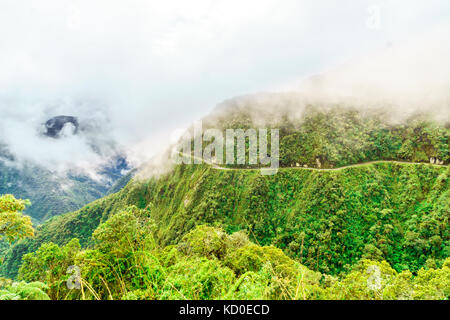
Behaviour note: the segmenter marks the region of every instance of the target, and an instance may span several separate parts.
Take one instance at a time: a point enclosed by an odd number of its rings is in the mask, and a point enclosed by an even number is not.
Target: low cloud
[[[18,163],[33,162],[55,171],[90,170],[104,164],[105,160],[117,153],[124,153],[134,166],[138,166],[166,149],[173,131],[178,131],[211,111],[217,103],[231,97],[254,92],[275,91],[307,92],[310,97],[325,99],[359,99],[363,105],[384,99],[395,102],[399,115],[411,105],[434,109],[441,119],[448,119],[448,78],[448,26],[435,26],[449,17],[442,13],[450,6],[448,1],[342,1],[340,6],[330,0],[319,2],[291,0],[281,2],[273,0],[253,1],[212,1],[208,0],[152,2],[135,0],[126,2],[71,0],[47,0],[43,1],[4,1],[0,6],[0,27],[3,31],[0,49],[0,141],[15,157]],[[50,118],[59,115],[77,116],[83,129],[79,134],[52,139],[42,135],[43,123]],[[381,17],[377,31],[367,27],[368,7],[379,4]],[[355,61],[375,50],[380,52],[360,61]],[[304,78],[312,79],[299,86]],[[308,77],[319,73],[323,75],[313,78]]]

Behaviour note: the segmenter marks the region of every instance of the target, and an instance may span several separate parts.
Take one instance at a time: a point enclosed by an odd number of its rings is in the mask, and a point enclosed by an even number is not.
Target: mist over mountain
[[[427,93],[437,80],[446,79],[448,44],[445,35],[449,33],[441,14],[449,5],[436,0],[427,3],[392,1],[380,4],[381,16],[380,29],[374,30],[367,27],[369,1],[336,6],[334,1],[328,0],[319,3],[292,0],[281,3],[269,0],[260,1],[257,5],[238,1],[194,1],[188,4],[181,1],[171,1],[163,5],[131,0],[125,9],[118,3],[76,1],[72,2],[49,0],[39,6],[30,1],[5,7],[0,14],[0,28],[15,31],[4,35],[0,57],[2,73],[0,77],[0,139],[19,160],[31,160],[51,170],[63,171],[67,168],[95,172],[92,168],[101,165],[103,159],[92,147],[102,145],[101,154],[111,155],[107,147],[112,143],[122,151],[135,168],[166,149],[173,131],[185,128],[211,111],[217,103],[234,96],[260,92],[297,91],[302,80],[317,74],[328,74],[340,65],[346,76],[320,86],[334,91],[328,95],[365,96],[361,87],[372,88],[371,97],[384,98],[389,89],[409,88],[403,97],[412,96],[411,91],[422,86]],[[64,141],[50,142],[35,134],[42,123],[58,115],[75,116],[83,124],[88,124],[96,134],[69,137]],[[385,51],[393,52],[383,65],[377,57]],[[355,61],[369,55],[364,66],[354,67]],[[337,89],[338,83],[347,88]],[[410,41],[405,49],[402,43]],[[333,12],[325,8],[332,5]]]
[[[0,80],[0,299],[109,300],[245,300],[450,299],[450,231],[448,220],[450,209],[450,45],[449,0],[324,0],[318,1],[296,0],[176,0],[158,1],[6,0],[0,3]],[[236,128],[248,136],[230,148],[224,148],[222,136]],[[203,130],[212,129],[217,148],[195,134],[200,123]],[[208,158],[212,161],[172,161],[180,154],[179,145],[187,159]],[[271,139],[260,138],[266,129]]]
[[[32,168],[44,175],[54,190],[84,189],[72,200],[64,200],[71,205],[60,206],[60,210],[50,210],[50,213],[31,214],[39,219],[76,208],[103,195],[126,170],[135,167],[143,168],[144,177],[163,172],[169,167],[165,154],[169,147],[173,123],[163,128],[155,124],[152,113],[134,100],[130,100],[130,105],[125,105],[122,99],[112,94],[111,98],[66,98],[50,99],[46,97],[3,97],[0,101],[3,116],[0,120],[0,141],[2,145],[2,175],[10,177],[20,175],[20,171],[27,172],[26,177],[32,176]],[[416,114],[424,114],[441,123],[448,123],[450,106],[448,74],[450,69],[448,65],[449,46],[445,43],[445,37],[450,30],[448,24],[441,24],[433,29],[415,37],[404,43],[395,44],[363,59],[355,60],[302,81],[296,81],[282,90],[241,96],[224,101],[204,120],[212,126],[223,127],[228,121],[221,122],[220,114],[250,117],[255,126],[273,125],[287,117],[300,122],[307,107],[312,105],[325,111],[336,106],[350,107],[365,113],[383,114],[382,118],[386,125],[403,123]],[[4,178],[2,192],[18,192],[17,196],[40,200],[40,194],[34,195],[24,187],[12,188],[10,178]],[[189,121],[184,121],[179,128],[187,128]],[[85,183],[87,189],[79,188],[80,183]],[[73,177],[83,177],[81,182]],[[152,166],[147,164],[153,157]],[[23,178],[24,184],[29,178]]]
[[[2,142],[0,150],[0,194],[13,194],[19,197],[31,200],[32,204],[25,212],[32,217],[37,224],[53,216],[75,210],[86,204],[107,194],[116,181],[122,178],[131,169],[125,157],[112,141],[101,141],[105,139],[95,135],[101,132],[96,124],[85,120],[79,121],[77,117],[71,116],[55,116],[31,128],[26,128],[27,122],[20,126],[25,130],[29,130],[33,141],[22,141],[28,148],[34,143],[40,143],[33,148],[40,151],[40,155],[34,155],[29,152],[32,150],[23,150],[15,148],[17,144],[11,147]],[[64,167],[64,161],[73,161],[72,154],[81,143],[87,144],[86,154],[79,156],[82,162],[75,162],[73,167]],[[98,159],[97,163],[89,163],[84,166],[83,162],[93,160]],[[50,164],[54,164],[53,168]]]

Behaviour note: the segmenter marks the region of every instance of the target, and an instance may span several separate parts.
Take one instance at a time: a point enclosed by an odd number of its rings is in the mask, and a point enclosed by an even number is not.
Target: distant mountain
[[[59,176],[45,168],[32,164],[23,165],[22,167],[15,167],[0,157],[0,194],[12,194],[19,198],[30,199],[32,204],[25,213],[31,216],[35,223],[40,223],[53,216],[79,209],[84,205],[108,194],[109,190],[122,176],[120,172],[124,172],[129,168],[123,158],[119,158],[117,162],[102,169],[100,173],[101,179],[95,180],[86,175],[67,174],[66,176]]]
[[[280,170],[275,176],[265,176],[246,165],[235,165],[225,168],[209,165],[176,165],[168,172],[154,176],[142,174],[143,168],[135,175],[143,177],[118,182],[117,192],[96,201],[79,210],[52,218],[37,228],[36,237],[15,243],[6,254],[0,272],[11,278],[16,276],[24,254],[35,251],[44,243],[66,244],[73,238],[78,238],[82,247],[94,245],[92,234],[101,224],[133,205],[149,213],[154,222],[154,238],[161,247],[180,246],[184,236],[200,225],[220,226],[228,233],[243,230],[259,245],[274,245],[310,269],[334,276],[347,273],[363,258],[386,260],[396,271],[407,270],[416,272],[431,262],[440,267],[448,256],[449,235],[446,221],[449,210],[448,198],[449,152],[448,144],[450,133],[447,123],[432,122],[426,114],[413,116],[401,123],[390,123],[384,109],[359,109],[346,105],[313,105],[290,95],[269,95],[240,98],[228,101],[203,121],[203,128],[280,128]]]
[[[131,169],[125,157],[118,152],[112,156],[107,156],[105,164],[97,170],[95,178],[78,172],[57,173],[30,161],[17,161],[14,155],[9,152],[8,147],[0,143],[0,194],[13,194],[16,198],[29,199],[32,204],[24,213],[30,216],[36,225],[56,215],[76,210],[89,203],[110,193],[110,188],[118,189],[116,182],[126,180],[127,175]],[[78,118],[71,116],[55,116],[44,123],[45,129],[40,133],[50,138],[58,139],[70,130],[70,134],[77,134],[79,127]],[[99,149],[98,145],[92,147]]]

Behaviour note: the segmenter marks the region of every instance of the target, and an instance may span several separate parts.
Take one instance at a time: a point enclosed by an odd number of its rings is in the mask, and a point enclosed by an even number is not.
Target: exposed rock
[[[61,131],[68,124],[72,125],[74,128],[73,134],[76,134],[78,132],[79,124],[77,118],[72,116],[57,116],[48,120],[45,124],[46,130],[48,131],[44,134],[46,135],[54,138],[58,137]]]

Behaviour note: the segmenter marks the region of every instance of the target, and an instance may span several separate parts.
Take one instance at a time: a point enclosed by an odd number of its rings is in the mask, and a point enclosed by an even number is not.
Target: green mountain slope
[[[27,210],[26,214],[32,217],[36,223],[40,223],[53,216],[78,209],[87,203],[91,202],[105,195],[108,189],[107,185],[92,180],[86,177],[60,177],[43,168],[32,165],[25,166],[21,168],[15,168],[5,164],[0,159],[0,194],[13,194],[17,197],[31,200],[32,204]]]
[[[331,274],[345,273],[362,258],[388,261],[396,271],[407,269],[415,272],[428,263],[441,265],[449,253],[448,215],[450,211],[448,155],[449,128],[444,125],[435,123],[423,117],[416,117],[401,125],[387,125],[380,114],[364,114],[352,109],[329,108],[325,110],[310,108],[297,120],[281,117],[271,122],[273,126],[281,128],[281,170],[274,176],[261,176],[258,170],[218,170],[208,165],[180,165],[164,175],[143,180],[135,179],[118,192],[96,201],[75,212],[52,218],[38,228],[36,238],[16,243],[6,256],[1,271],[10,278],[16,275],[23,254],[37,250],[42,243],[53,242],[62,245],[77,237],[84,248],[94,244],[91,236],[98,225],[129,205],[148,210],[155,223],[155,239],[161,245],[177,244],[187,233],[198,225],[205,224],[221,227],[228,233],[244,229],[253,241],[260,245],[273,245],[281,249],[289,256],[313,270]],[[239,108],[232,108],[205,120],[206,127],[219,123],[224,127],[259,127],[252,117]],[[297,162],[313,168],[319,156],[324,168],[339,167],[367,161],[396,160],[415,162],[428,162],[430,157],[437,157],[444,165],[383,162],[353,166],[339,170],[322,171],[290,167]]]
[[[429,113],[413,113],[401,120],[392,116],[389,107],[355,107],[344,104],[321,104],[315,105],[289,94],[271,94],[266,96],[250,96],[227,101],[203,121],[203,128],[218,128],[224,130],[228,128],[276,128],[280,130],[280,166],[287,167],[298,165],[312,167],[316,167],[319,159],[322,168],[341,167],[347,165],[378,160],[399,160],[411,162],[429,162],[431,158],[438,158],[444,165],[450,162],[449,140],[450,136],[450,119],[444,119],[438,124]]]
[[[8,153],[0,149],[0,194],[12,194],[18,198],[27,199],[31,200],[31,206],[27,207],[25,214],[30,216],[35,224],[39,224],[52,217],[60,214],[80,209],[83,206],[112,192],[115,192],[125,185],[131,177],[130,173],[124,175],[123,171],[128,171],[129,167],[124,158],[120,157],[112,159],[110,163],[99,169],[97,173],[98,178],[94,179],[86,174],[74,173],[68,172],[64,174],[53,172],[48,169],[30,162],[17,163],[13,157],[8,155]]]
[[[263,245],[274,244],[310,268],[324,272],[335,273],[345,271],[363,256],[380,256],[387,260],[397,270],[407,269],[416,270],[425,264],[428,259],[443,260],[448,254],[449,237],[448,222],[449,202],[448,167],[402,164],[382,163],[349,168],[338,171],[318,171],[291,169],[283,169],[275,176],[262,176],[256,171],[219,171],[207,166],[179,166],[170,174],[165,177],[145,182],[132,182],[119,192],[95,202],[76,212],[53,218],[38,228],[36,238],[16,244],[4,264],[7,274],[11,275],[15,273],[18,257],[46,242],[65,243],[73,237],[79,238],[82,245],[88,245],[92,233],[101,221],[129,205],[136,205],[141,208],[149,208],[157,226],[157,240],[164,245],[177,243],[183,235],[197,225],[205,223],[222,227],[228,232],[245,229],[256,242]]]

